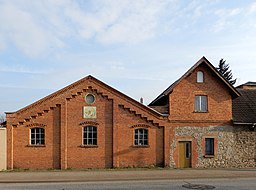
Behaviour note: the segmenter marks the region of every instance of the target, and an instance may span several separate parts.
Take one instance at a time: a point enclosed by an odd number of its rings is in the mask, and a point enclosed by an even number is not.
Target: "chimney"
[[[140,100],[140,103],[143,104],[143,98],[141,96]]]

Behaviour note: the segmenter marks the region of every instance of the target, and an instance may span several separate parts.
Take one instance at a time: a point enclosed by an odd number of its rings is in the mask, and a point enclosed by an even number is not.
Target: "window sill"
[[[38,148],[36,147],[41,148],[46,147],[46,145],[27,145],[27,147],[33,147]]]
[[[151,146],[147,145],[134,145],[131,147],[136,148],[149,148]]]
[[[81,145],[78,147],[83,148],[98,148],[98,145]]]
[[[193,111],[193,113],[210,113],[207,111]]]
[[[214,155],[204,155],[204,158],[214,158]]]

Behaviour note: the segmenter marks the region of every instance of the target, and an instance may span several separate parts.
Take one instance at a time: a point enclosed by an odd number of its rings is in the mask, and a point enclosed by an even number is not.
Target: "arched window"
[[[31,128],[30,131],[30,144],[33,145],[44,145],[45,143],[45,132],[44,128]]]
[[[87,126],[83,128],[83,145],[97,145],[97,127],[93,126]]]
[[[138,146],[148,145],[148,129],[142,128],[138,128],[140,129],[135,129],[134,138],[134,145],[140,145]]]
[[[203,83],[204,81],[204,73],[202,71],[198,71],[197,74],[197,82],[199,83]]]

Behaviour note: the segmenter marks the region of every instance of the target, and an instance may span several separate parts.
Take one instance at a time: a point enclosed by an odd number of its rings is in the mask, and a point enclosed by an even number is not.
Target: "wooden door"
[[[183,142],[179,142],[179,168],[190,168],[191,166],[191,142],[189,141],[185,141]]]

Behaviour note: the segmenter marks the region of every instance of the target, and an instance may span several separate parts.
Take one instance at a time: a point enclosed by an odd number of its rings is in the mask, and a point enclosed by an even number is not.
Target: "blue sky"
[[[27,0],[0,0],[0,108],[0,113],[17,110],[90,74],[122,92],[137,100],[142,96],[147,104],[152,100],[185,72],[204,55],[216,67],[221,58],[225,58],[230,65],[234,76],[238,81],[237,85],[250,81],[256,81],[256,1],[220,0],[126,0],[41,0],[34,1]]]

